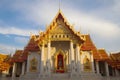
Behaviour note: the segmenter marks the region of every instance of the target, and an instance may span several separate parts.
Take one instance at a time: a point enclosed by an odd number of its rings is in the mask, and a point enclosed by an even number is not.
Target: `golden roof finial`
[[[59,0],[59,13],[60,11],[61,5],[61,1]]]
[[[34,37],[33,36],[32,32],[30,32],[30,38]]]

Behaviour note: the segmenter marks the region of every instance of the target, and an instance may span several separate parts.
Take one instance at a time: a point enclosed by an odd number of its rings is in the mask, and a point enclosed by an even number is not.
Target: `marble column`
[[[48,60],[52,59],[51,58],[50,52],[51,54],[51,48],[50,50],[51,46],[51,42],[49,40],[48,45]]]
[[[69,49],[69,64],[71,64],[71,53]]]
[[[100,62],[96,61],[96,68],[97,74],[100,74],[99,69],[99,63]]]
[[[51,51],[51,42],[49,40],[48,43],[47,55],[46,68],[46,72],[49,76],[50,75],[51,67],[51,62],[50,64],[51,57],[51,53],[50,55]]]
[[[12,77],[13,79],[16,75],[16,66],[17,66],[15,62],[14,61],[12,73]]]
[[[80,68],[81,72],[85,71],[83,69],[83,51],[80,51]]]
[[[95,72],[94,64],[94,60],[93,55],[90,51],[91,58],[92,68],[92,72]]]
[[[71,61],[74,61],[74,52],[73,47],[73,43],[74,42],[70,41],[70,47],[71,57]]]
[[[79,74],[81,70],[80,67],[80,49],[79,44],[76,44],[76,52],[77,64],[77,70]]]
[[[109,71],[108,64],[109,63],[105,62],[106,74],[106,76],[109,76]]]
[[[76,46],[76,51],[77,57],[77,61],[80,61],[80,48],[78,43]]]
[[[75,69],[76,69],[74,56],[76,56],[74,54],[73,43],[74,42],[70,41],[70,47],[71,59],[71,71],[72,73],[70,74],[75,74]]]
[[[22,71],[21,75],[24,75],[25,71],[25,62],[23,62],[22,65]]]
[[[29,72],[30,65],[30,61],[29,63],[30,59],[30,55],[29,57],[30,53],[29,51],[27,59],[27,71],[25,72],[29,73],[30,71]]]
[[[68,66],[68,72],[72,71],[71,70],[71,53],[69,49],[68,56],[69,54]]]
[[[44,43],[42,43],[41,52],[41,62],[40,73],[43,73],[44,71]]]

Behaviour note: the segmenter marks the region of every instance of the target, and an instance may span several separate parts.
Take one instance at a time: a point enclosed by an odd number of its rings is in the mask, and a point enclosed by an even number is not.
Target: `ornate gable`
[[[51,24],[47,27],[46,32],[43,32],[41,36],[40,34],[39,40],[41,41],[45,40],[43,41],[53,40],[51,41],[60,40],[72,40],[76,43],[77,41],[77,43],[81,43],[85,41],[84,40],[81,36],[80,33],[76,32],[73,28],[67,21],[65,17],[63,15],[61,11],[59,11],[57,15],[53,20]]]
[[[54,23],[57,25],[53,26],[54,27],[50,30],[50,34],[70,34],[70,30],[68,26],[65,21],[65,18],[63,17],[61,12],[59,12],[57,16],[54,20]]]

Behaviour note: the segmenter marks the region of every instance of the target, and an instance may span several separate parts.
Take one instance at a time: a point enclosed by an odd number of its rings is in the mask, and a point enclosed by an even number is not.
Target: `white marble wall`
[[[39,72],[40,70],[39,71],[40,67],[40,63],[39,65],[40,61],[40,56],[39,52],[29,52],[27,62],[27,73],[28,73],[32,72],[30,70],[30,60],[34,58],[36,58],[37,62],[37,66],[38,64],[36,72]]]
[[[80,65],[81,63],[80,67],[81,65],[81,71],[84,72],[84,64],[83,66],[84,62],[84,58],[86,57],[90,60],[91,64],[91,72],[95,72],[94,71],[93,58],[93,56],[91,52],[92,51],[81,51],[80,60]]]

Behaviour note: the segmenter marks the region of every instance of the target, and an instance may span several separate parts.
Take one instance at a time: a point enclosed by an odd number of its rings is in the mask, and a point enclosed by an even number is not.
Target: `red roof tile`
[[[36,43],[32,37],[29,42],[25,48],[24,50],[27,51],[39,51],[39,48],[37,42]]]
[[[12,58],[11,59],[12,62],[23,62],[25,60],[22,58],[23,50],[16,50],[16,51]]]

